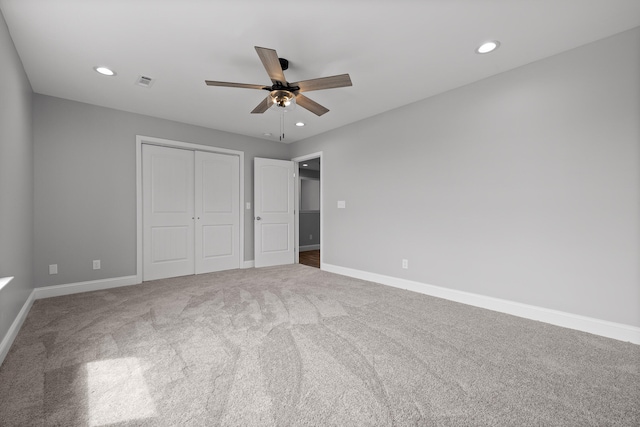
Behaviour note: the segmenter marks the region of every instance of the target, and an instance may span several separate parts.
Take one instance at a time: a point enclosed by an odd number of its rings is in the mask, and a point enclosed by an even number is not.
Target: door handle
[[[257,215],[256,220],[261,220],[261,218],[262,217],[258,216]]]

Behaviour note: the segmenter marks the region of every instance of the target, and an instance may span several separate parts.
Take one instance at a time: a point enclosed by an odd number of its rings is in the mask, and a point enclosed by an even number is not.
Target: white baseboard
[[[0,364],[1,366],[9,350],[28,314],[31,307],[35,299],[35,291],[32,291],[15,319],[0,344]]]
[[[516,302],[430,285],[404,279],[323,263],[321,269],[330,272],[412,291],[465,304],[521,317],[594,334],[622,341],[640,344],[640,328],[634,326],[612,322]]]
[[[320,250],[321,247],[320,244],[315,244],[317,245],[312,245],[300,246],[299,248],[299,252],[309,251],[314,250]]]
[[[67,284],[42,287],[38,287],[34,289],[35,299],[47,298],[67,295],[85,292],[108,289],[117,287],[133,285],[140,283],[138,277],[134,275],[135,276],[128,276],[115,278],[105,279]]]
[[[573,314],[515,302],[426,284],[379,274],[323,263],[321,269],[330,272],[403,289],[512,315],[594,334],[618,340],[625,341],[640,345],[640,328],[632,326]],[[132,285],[140,283],[137,276],[128,276],[123,277],[36,288],[31,293],[0,344],[0,365],[1,365],[18,333],[34,301],[38,299],[60,296]],[[243,268],[254,268],[254,260],[243,262]]]

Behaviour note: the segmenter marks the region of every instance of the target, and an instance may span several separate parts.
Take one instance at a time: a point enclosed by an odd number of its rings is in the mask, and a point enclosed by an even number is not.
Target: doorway
[[[298,174],[296,198],[296,261],[301,264],[307,265],[312,267],[321,268],[322,250],[321,252],[322,238],[322,164],[321,160],[322,152],[292,159],[297,163],[297,170]]]

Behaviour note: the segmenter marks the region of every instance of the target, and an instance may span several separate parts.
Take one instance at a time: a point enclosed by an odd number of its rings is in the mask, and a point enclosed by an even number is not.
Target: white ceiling
[[[278,140],[280,117],[277,113],[249,114],[265,96],[265,91],[205,86],[204,79],[270,85],[270,81],[253,46],[272,48],[291,63],[285,74],[289,82],[349,72],[354,86],[304,93],[331,111],[320,118],[299,107],[286,116],[285,142],[297,141],[387,111],[640,25],[640,0],[217,0],[0,0],[0,6],[34,91],[38,93],[169,119],[259,138]],[[496,52],[484,56],[473,52],[481,41],[498,38],[502,45]],[[118,73],[115,77],[102,77],[92,69],[99,64],[109,66]],[[157,79],[150,89],[134,84],[140,74]],[[296,121],[305,121],[306,127],[294,127]],[[268,132],[275,136],[268,138],[262,135]]]

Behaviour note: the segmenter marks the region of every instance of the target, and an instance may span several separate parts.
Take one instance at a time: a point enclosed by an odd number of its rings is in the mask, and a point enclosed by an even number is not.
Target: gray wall
[[[640,327],[640,124],[640,28],[629,31],[295,144],[292,157],[322,151],[324,205],[323,260],[327,263]],[[409,259],[409,270],[401,269],[401,258]],[[346,200],[346,209],[336,209],[337,200]]]
[[[301,168],[299,169],[300,183],[300,202],[299,225],[299,235],[298,243],[301,250],[306,246],[313,246],[320,245],[320,237],[321,233],[320,226],[320,193],[319,189],[320,179],[320,172]],[[318,184],[311,192],[307,184],[311,182]],[[312,178],[310,179],[302,179],[304,178]]]
[[[34,101],[35,188],[35,257],[34,270],[36,287],[134,275],[136,271],[136,255],[135,144],[136,134],[245,151],[245,201],[253,202],[253,160],[254,156],[287,159],[289,147],[283,144],[106,108],[35,94]],[[245,210],[245,260],[253,260],[253,211]],[[48,264],[58,264],[59,275],[48,275]],[[92,259],[101,259],[101,270],[92,270]]]
[[[302,177],[310,178],[315,179],[320,179],[320,171],[311,170],[300,168],[299,169],[299,176]]]
[[[1,342],[25,302],[34,286],[32,274],[33,248],[33,157],[32,114],[31,110],[32,90],[12,41],[3,16],[0,12],[0,277],[15,277],[0,293],[0,340]]]
[[[320,245],[320,211],[316,212],[300,212],[299,217],[299,248],[304,248],[305,246]],[[308,237],[312,236],[311,239]]]

